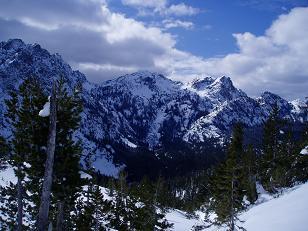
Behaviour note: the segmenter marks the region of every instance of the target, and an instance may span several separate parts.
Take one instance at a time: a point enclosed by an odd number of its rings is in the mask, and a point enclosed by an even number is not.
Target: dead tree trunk
[[[22,231],[22,227],[23,213],[23,191],[22,182],[21,171],[21,165],[19,162],[18,167],[18,172],[17,189],[17,203],[18,207],[17,216],[17,231]]]
[[[46,159],[44,176],[43,187],[41,197],[41,202],[39,210],[38,220],[37,223],[37,227],[39,231],[43,231],[47,230],[50,201],[51,188],[52,184],[52,179],[54,159],[54,155],[56,142],[56,121],[57,117],[56,115],[57,111],[56,106],[56,85],[53,81],[52,92],[50,102],[50,115],[49,134],[47,146],[47,159]]]
[[[60,201],[58,203],[58,209],[57,220],[56,231],[62,231],[63,229],[63,225],[64,209],[64,202]]]

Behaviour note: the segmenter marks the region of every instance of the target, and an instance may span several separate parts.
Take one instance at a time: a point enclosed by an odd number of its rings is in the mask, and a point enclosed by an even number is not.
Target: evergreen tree
[[[256,179],[257,171],[256,158],[256,154],[254,150],[252,145],[250,144],[244,154],[242,162],[243,172],[243,179],[241,183],[242,183],[245,195],[246,195],[249,202],[252,203],[256,201],[257,200]]]
[[[279,109],[276,103],[267,121],[265,122],[263,130],[263,152],[260,159],[259,170],[260,179],[262,184],[265,189],[271,192],[275,192],[275,188],[272,176],[273,176],[273,172],[275,168],[276,160],[278,154],[279,142],[279,133],[281,125],[281,121],[279,117]]]
[[[8,146],[5,139],[1,136],[0,137],[0,170],[4,168],[5,168],[5,163],[8,158],[9,150]]]
[[[140,183],[136,185],[132,197],[137,197],[135,202],[140,203],[143,205],[132,209],[136,212],[136,217],[133,221],[133,227],[137,230],[164,230],[171,226],[164,217],[163,211],[158,208],[158,195],[161,188],[161,178],[154,184],[145,176]]]
[[[306,102],[304,106],[302,106],[302,110],[304,111],[304,117],[303,115],[304,123],[304,127],[301,136],[300,140],[298,142],[298,149],[294,151],[295,159],[295,160],[292,166],[292,170],[294,178],[295,178],[294,181],[304,182],[308,182],[308,155],[299,155],[298,153],[303,149],[308,147],[308,97],[306,97]]]
[[[27,213],[29,217],[32,213],[32,206],[26,203],[26,199],[31,201],[32,193],[36,191],[28,185],[33,185],[31,181],[32,180],[31,176],[37,179],[40,177],[39,171],[35,171],[31,164],[29,164],[38,155],[44,145],[41,141],[37,139],[44,129],[44,126],[40,126],[45,123],[42,119],[38,118],[38,113],[44,100],[44,96],[38,83],[37,79],[33,77],[28,77],[20,86],[17,92],[11,92],[11,98],[6,101],[7,110],[6,117],[12,128],[12,135],[9,139],[10,163],[14,168],[17,178],[16,195],[10,194],[16,191],[8,189],[6,195],[9,197],[16,198],[17,210],[17,220],[16,222],[17,230],[23,229],[23,222],[25,213]],[[25,176],[27,176],[29,180],[25,181]]]
[[[96,231],[103,230],[107,230],[106,225],[108,222],[108,217],[110,213],[111,209],[111,201],[104,200],[104,196],[99,186],[91,184],[87,187],[87,191],[83,193],[83,197],[79,198],[76,204],[75,211],[74,221],[75,225],[75,230],[82,231],[94,230]]]
[[[237,218],[237,212],[243,208],[242,202],[244,194],[244,188],[242,184],[243,180],[243,172],[242,168],[241,161],[243,157],[243,130],[241,124],[236,124],[233,131],[232,140],[229,146],[228,150],[227,159],[218,168],[213,176],[211,185],[212,191],[213,200],[211,202],[211,207],[217,215],[216,223],[219,225],[226,223],[230,230],[235,230]]]
[[[296,168],[297,158],[300,151],[295,141],[295,140],[290,122],[281,120],[279,117],[279,110],[276,104],[268,120],[264,123],[263,142],[263,152],[260,158],[259,163],[259,174],[260,180],[264,188],[270,192],[275,192],[281,187],[290,187],[295,181],[297,173]]]
[[[16,223],[17,205],[16,194],[17,196],[16,184],[11,183],[7,186],[0,186],[0,210],[2,214],[1,213],[0,219],[0,223],[3,230],[14,230],[16,227]]]

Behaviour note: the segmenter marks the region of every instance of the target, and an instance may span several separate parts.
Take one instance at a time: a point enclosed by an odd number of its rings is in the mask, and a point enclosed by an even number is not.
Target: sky
[[[172,79],[186,82],[205,76],[217,77],[223,75],[230,76],[235,86],[255,98],[265,91],[270,91],[291,100],[308,96],[308,0],[192,0],[188,1],[168,0],[12,0],[0,0],[0,40],[5,41],[11,38],[20,38],[27,43],[38,43],[52,53],[58,53],[74,68],[84,73],[90,81],[99,83],[128,73],[147,70],[161,73]]]

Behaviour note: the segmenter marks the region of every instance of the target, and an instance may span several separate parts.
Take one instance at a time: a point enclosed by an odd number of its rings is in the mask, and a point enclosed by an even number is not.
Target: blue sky
[[[279,15],[288,12],[295,7],[302,6],[308,6],[308,0],[231,0],[204,0],[174,1],[169,0],[169,5],[183,3],[194,8],[199,9],[199,13],[192,15],[185,15],[180,17],[180,20],[192,22],[194,25],[192,29],[178,28],[172,28],[168,30],[177,36],[177,49],[186,50],[196,55],[208,58],[212,57],[225,55],[232,52],[236,52],[238,48],[232,33],[243,33],[248,31],[256,35],[262,35],[264,32]],[[136,19],[151,25],[163,21],[166,17],[159,14],[139,16],[138,8],[130,5],[125,5],[120,1],[109,1],[111,6],[116,10]],[[168,17],[175,20],[174,16]]]
[[[21,38],[27,43],[38,43],[52,53],[59,53],[72,67],[85,73],[89,80],[97,83],[131,72],[146,70],[163,73],[169,78],[186,82],[209,75],[215,77],[223,75],[230,76],[236,86],[255,98],[265,91],[271,91],[289,99],[307,97],[308,79],[308,14],[308,0],[193,0],[189,1],[169,0],[9,0],[0,0],[0,40],[7,40],[11,38]]]

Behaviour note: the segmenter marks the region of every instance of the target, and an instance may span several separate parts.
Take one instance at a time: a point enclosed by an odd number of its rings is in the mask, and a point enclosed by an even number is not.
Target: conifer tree
[[[93,179],[91,182],[86,192],[83,192],[82,197],[77,200],[74,219],[75,230],[80,231],[84,231],[93,230],[97,231],[102,230],[107,230],[106,225],[108,222],[108,216],[110,215],[111,207],[111,201],[104,200],[104,196],[99,186],[93,184]],[[83,198],[87,196],[87,199]]]
[[[173,226],[165,219],[164,211],[158,207],[158,195],[161,188],[161,178],[154,184],[145,176],[140,183],[136,187],[136,192],[131,196],[135,197],[136,202],[142,203],[142,206],[136,206],[133,209],[135,214],[135,219],[133,219],[133,227],[137,230],[165,230]]]
[[[245,195],[246,195],[249,202],[252,203],[256,200],[257,200],[256,181],[257,170],[256,159],[256,154],[254,150],[252,145],[250,144],[244,154],[242,162],[243,172],[243,179],[241,183],[242,183]]]
[[[219,166],[214,175],[211,184],[213,200],[211,202],[211,207],[217,215],[216,223],[219,225],[226,223],[230,230],[235,230],[236,226],[237,216],[238,211],[243,208],[242,202],[244,193],[244,188],[242,184],[243,178],[243,173],[242,168],[241,161],[243,157],[243,130],[241,124],[236,124],[234,128],[231,142],[228,149],[227,157],[226,161]]]
[[[5,162],[8,158],[9,150],[6,140],[1,136],[0,137],[0,170],[4,168],[5,168]]]
[[[262,184],[264,188],[270,192],[276,192],[277,189],[281,187],[288,187],[292,185],[296,177],[294,165],[297,161],[296,161],[299,151],[295,141],[293,133],[291,124],[286,120],[282,120],[279,116],[279,110],[277,104],[273,109],[273,110],[268,120],[264,123],[263,140],[263,152],[260,158],[259,163],[259,176]]]
[[[259,170],[260,179],[265,189],[271,192],[275,192],[274,184],[272,176],[275,168],[276,160],[279,151],[279,131],[281,123],[279,116],[279,109],[276,103],[267,121],[265,122],[263,130],[263,152],[260,159]]]
[[[10,184],[6,186],[0,186],[0,210],[2,214],[1,213],[0,219],[0,223],[4,231],[5,230],[12,230],[16,229],[16,224],[17,204],[16,196],[17,194],[16,185],[11,182],[10,183]]]
[[[38,119],[38,113],[42,104],[45,99],[37,80],[35,77],[30,77],[22,83],[17,91],[10,94],[11,98],[6,101],[7,110],[6,117],[12,128],[12,135],[9,139],[10,163],[14,168],[17,179],[17,195],[15,195],[17,207],[17,223],[16,221],[17,230],[23,229],[23,221],[25,213],[31,214],[32,207],[28,206],[25,199],[29,200],[27,190],[30,194],[34,191],[28,187],[31,179],[31,175],[29,174],[29,170],[33,170],[32,165],[28,166],[30,161],[39,153],[41,148],[41,147],[45,145],[36,139],[43,129],[45,128],[39,124],[45,121]],[[14,191],[8,188],[7,196],[10,197]],[[27,176],[29,180],[25,182],[25,176]],[[40,175],[38,172],[36,172],[35,176]]]

